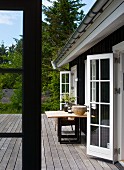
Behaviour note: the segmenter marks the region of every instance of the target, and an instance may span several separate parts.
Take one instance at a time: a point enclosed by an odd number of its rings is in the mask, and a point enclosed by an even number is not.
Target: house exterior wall
[[[113,46],[123,41],[124,41],[124,26],[123,26],[117,30],[107,37],[100,42],[84,53],[82,54],[78,57],[69,63],[69,66],[70,68],[74,66],[75,65],[77,65],[77,75],[78,79],[77,86],[77,94],[78,98],[77,99],[77,103],[82,105],[85,104],[85,62],[83,62],[87,59],[87,55],[100,54],[107,53],[111,53],[113,52],[112,49]],[[83,118],[81,121],[81,129],[86,131],[83,132],[86,132],[87,123]]]
[[[78,80],[77,87],[77,91],[78,101],[77,99],[78,104],[84,104],[85,102],[85,65],[84,60],[86,60],[87,56],[87,55],[100,54],[107,53],[111,53],[113,52],[112,49],[113,46],[123,41],[124,41],[124,26],[123,26],[111,34],[94,46],[90,49],[84,53],[82,54],[74,60],[69,63],[70,68],[74,66],[75,65],[77,65],[77,74]]]

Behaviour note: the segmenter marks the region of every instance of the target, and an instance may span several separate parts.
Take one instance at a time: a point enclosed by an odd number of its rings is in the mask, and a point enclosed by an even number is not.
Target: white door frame
[[[71,81],[74,81],[72,82],[71,83],[71,88],[73,88],[75,89],[71,89],[70,92],[74,91],[72,92],[75,94],[73,94],[75,98],[76,96],[75,104],[77,104],[77,80],[78,82],[77,73],[77,65],[76,65],[72,67],[71,68]],[[72,76],[72,74],[73,74],[73,75]],[[72,87],[72,86],[73,86],[74,87]]]
[[[115,88],[120,88],[120,94],[115,94],[114,97],[115,115],[114,113],[115,120],[114,124],[115,124],[114,132],[115,136],[114,141],[114,149],[118,151],[116,156],[116,160],[118,161],[120,160],[124,160],[124,86],[123,88],[124,84],[124,41],[120,43],[115,45],[112,49],[115,57],[118,58],[120,58],[120,63],[115,63],[114,66],[114,75],[115,79],[114,84]]]

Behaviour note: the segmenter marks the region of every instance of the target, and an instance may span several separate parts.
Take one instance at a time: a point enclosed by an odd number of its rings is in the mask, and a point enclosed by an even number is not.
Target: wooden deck
[[[19,138],[0,138],[0,170],[21,170],[22,168],[22,140]],[[13,115],[7,114],[1,114],[0,117],[0,132],[4,133],[11,132],[21,132],[21,127],[22,125],[21,120],[21,115],[17,114],[16,115],[12,114]]]
[[[58,141],[57,137],[57,133],[55,130],[55,120],[50,118],[47,118],[46,115],[42,115],[42,168],[40,169],[45,170],[117,170],[118,168],[114,165],[109,162],[86,155],[86,147],[85,136],[82,137],[82,144],[60,144]]]
[[[82,137],[82,144],[60,144],[57,139],[57,135],[55,129],[54,123],[54,119],[49,119],[45,116],[47,115],[42,115],[42,165],[41,170],[117,170],[118,168],[112,164],[99,159],[96,159],[92,157],[87,156],[86,153],[85,139]],[[22,168],[22,143],[21,139],[17,138],[0,138],[0,170],[21,170]],[[0,132],[21,132],[21,115],[15,114],[17,115],[12,115],[2,114],[4,115],[0,115]]]

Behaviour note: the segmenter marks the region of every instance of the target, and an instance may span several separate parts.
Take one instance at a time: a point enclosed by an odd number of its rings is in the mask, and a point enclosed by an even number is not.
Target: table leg
[[[78,141],[80,144],[81,140],[81,125],[80,118],[76,118],[75,122],[76,120],[75,127],[75,135],[77,139],[77,143]]]
[[[79,139],[78,140],[80,144],[81,142],[81,118],[79,118]]]
[[[61,118],[58,118],[58,142],[61,142]]]

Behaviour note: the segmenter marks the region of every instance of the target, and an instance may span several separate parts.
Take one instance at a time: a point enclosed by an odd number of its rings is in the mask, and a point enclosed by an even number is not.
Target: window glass
[[[91,139],[90,144],[95,146],[99,146],[99,127],[97,126],[91,126],[91,136],[90,141]]]
[[[110,123],[110,105],[101,105],[101,125],[109,125]]]
[[[109,84],[111,83],[107,82],[101,82],[101,102],[109,103],[110,101],[110,89]]]
[[[23,46],[23,12],[21,11],[8,11],[0,10],[0,68],[22,68],[22,64]]]
[[[101,72],[101,80],[109,80],[110,78],[110,71],[109,66],[110,68],[109,63],[109,59],[102,59],[100,60]]]
[[[101,127],[100,130],[100,134],[101,138],[100,143],[100,147],[108,148],[109,149],[110,148],[109,143],[109,128],[105,127]]]

